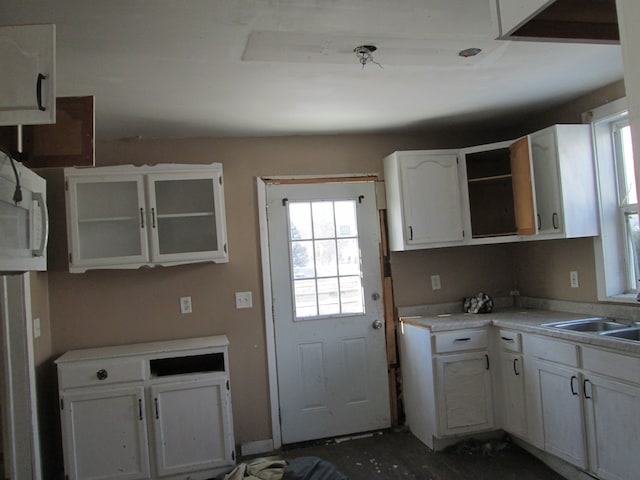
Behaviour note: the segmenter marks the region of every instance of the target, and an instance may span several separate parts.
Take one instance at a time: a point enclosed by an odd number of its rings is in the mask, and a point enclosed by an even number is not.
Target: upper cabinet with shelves
[[[598,235],[597,195],[590,129],[588,125],[556,125],[516,140],[456,150],[396,152],[384,159],[390,247],[393,251],[553,238],[572,238]]]
[[[138,268],[142,266],[171,265],[209,261],[219,263],[228,261],[222,170],[221,164],[199,165],[166,164],[154,166],[119,166],[82,169],[65,168],[65,181],[70,272],[81,272],[91,269],[120,268]]]
[[[56,118],[55,97],[55,25],[22,25],[0,27],[0,69],[4,72],[0,79],[0,125],[25,125],[54,123]]]
[[[520,154],[517,142],[505,142],[492,145],[463,150],[465,160],[471,231],[471,239],[477,239],[516,235],[529,235],[536,233],[533,224],[531,176],[528,157]]]

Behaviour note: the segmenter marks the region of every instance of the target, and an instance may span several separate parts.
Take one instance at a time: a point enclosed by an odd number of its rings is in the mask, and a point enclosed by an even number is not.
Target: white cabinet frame
[[[80,273],[90,269],[132,269],[144,266],[166,266],[200,262],[228,263],[227,237],[222,164],[215,163],[207,165],[164,164],[137,167],[132,165],[89,168],[65,168],[65,178],[69,263],[69,272]],[[165,206],[181,202],[182,211],[163,212],[158,209],[162,202]],[[188,184],[190,182],[200,182],[200,189],[180,188],[180,183]],[[174,188],[159,188],[163,184],[174,184]],[[168,199],[162,196],[161,191],[174,196]]]
[[[57,359],[63,448],[66,474],[70,480],[116,479],[121,480],[153,479],[172,480],[206,480],[232,468],[235,463],[235,457],[227,337],[217,336],[70,351]]]

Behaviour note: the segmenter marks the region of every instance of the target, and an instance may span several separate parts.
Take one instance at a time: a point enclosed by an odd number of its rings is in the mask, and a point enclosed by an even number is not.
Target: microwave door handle
[[[40,192],[33,192],[33,200],[39,204],[41,211],[41,239],[39,248],[32,251],[32,255],[35,257],[40,257],[44,255],[47,244],[49,231],[48,212],[46,202],[42,193]]]

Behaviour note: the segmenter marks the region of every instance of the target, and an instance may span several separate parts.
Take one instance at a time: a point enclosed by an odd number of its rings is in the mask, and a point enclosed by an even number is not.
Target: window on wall
[[[625,286],[626,293],[637,293],[639,277],[638,266],[638,248],[640,244],[640,233],[638,219],[638,211],[634,161],[631,137],[631,130],[628,119],[625,119],[612,123],[612,134],[614,153],[616,160],[616,173],[618,184],[618,198],[619,222],[625,244],[624,249],[626,271]]]
[[[638,261],[640,245],[640,234],[635,169],[631,138],[631,130],[628,119],[626,103],[623,99],[594,110],[591,114],[596,156],[600,202],[601,236],[595,239],[596,267],[599,299],[635,302],[639,289],[640,269]]]

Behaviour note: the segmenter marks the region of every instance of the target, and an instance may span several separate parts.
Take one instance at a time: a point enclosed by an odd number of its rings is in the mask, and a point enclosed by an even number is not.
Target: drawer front
[[[524,354],[531,355],[541,359],[566,365],[576,367],[578,366],[578,346],[576,345],[563,342],[542,337],[527,335],[524,340]]]
[[[479,349],[484,349],[488,347],[487,334],[486,329],[479,329],[475,330],[463,330],[434,334],[435,350],[436,353],[440,353]]]
[[[60,389],[88,386],[96,386],[135,381],[141,381],[145,379],[145,364],[142,359],[106,359],[79,363],[63,364],[58,364],[58,379]]]
[[[582,347],[582,354],[583,368],[589,371],[607,376],[624,381],[640,384],[640,358],[628,355],[587,347]]]
[[[521,334],[519,333],[507,330],[500,330],[498,333],[498,338],[500,346],[503,350],[514,352],[521,352]]]

